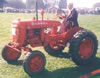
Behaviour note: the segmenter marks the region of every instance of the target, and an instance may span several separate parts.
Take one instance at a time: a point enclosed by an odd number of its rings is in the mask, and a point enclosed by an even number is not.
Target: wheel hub
[[[43,64],[43,58],[40,56],[36,56],[32,58],[29,63],[29,69],[33,72],[37,72],[42,68]]]
[[[19,53],[15,50],[12,48],[8,47],[6,53],[7,58],[11,60],[12,60],[16,59],[19,55]]]
[[[59,47],[55,41],[54,41],[50,42],[51,49],[52,47],[54,50],[58,50],[60,47],[60,45]]]
[[[80,44],[80,57],[83,59],[88,59],[93,53],[94,47],[94,43],[92,39],[88,37],[84,39],[83,39],[81,43]]]

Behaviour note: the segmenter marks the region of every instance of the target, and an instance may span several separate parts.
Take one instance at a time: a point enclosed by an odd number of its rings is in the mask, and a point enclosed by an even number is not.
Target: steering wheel
[[[58,13],[56,14],[59,19],[63,19],[66,18],[66,13],[63,11],[62,13]]]

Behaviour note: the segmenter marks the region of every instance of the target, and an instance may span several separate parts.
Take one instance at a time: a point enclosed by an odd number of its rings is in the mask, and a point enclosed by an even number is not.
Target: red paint
[[[44,10],[40,10],[42,11],[40,12],[42,17],[42,21],[44,18],[43,19],[44,11]]]
[[[57,50],[61,47],[57,45],[57,42],[53,41],[52,42],[51,40],[50,45],[54,50]]]
[[[12,49],[14,48],[8,47],[6,53],[7,58],[11,60],[13,60],[17,58],[19,56],[19,52],[17,52],[17,50]]]
[[[83,59],[88,59],[93,53],[94,48],[94,44],[92,39],[87,37],[88,38],[84,38],[81,43],[80,46],[80,57]]]
[[[80,78],[87,78],[93,76],[97,74],[100,74],[100,69],[98,69],[94,71],[89,73],[90,74],[83,75],[85,76],[80,76]]]
[[[41,68],[43,65],[43,60],[41,56],[34,56],[29,62],[29,69],[33,72],[38,72]]]

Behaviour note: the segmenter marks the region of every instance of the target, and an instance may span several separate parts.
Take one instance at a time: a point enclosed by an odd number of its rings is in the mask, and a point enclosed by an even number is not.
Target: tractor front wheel
[[[92,62],[93,62],[93,61],[95,57],[97,52],[98,42],[96,36],[90,31],[85,30],[81,30],[75,34],[72,39],[70,44],[69,51],[71,55],[73,61],[78,65],[86,65]]]
[[[6,45],[3,49],[2,52],[2,56],[6,62],[7,61],[9,63],[11,63],[17,61],[20,56],[21,56],[21,52],[19,52],[16,50]]]
[[[31,76],[34,75],[35,75],[41,72],[43,69],[45,65],[46,61],[44,54],[39,51],[32,51],[34,52],[29,52],[26,56],[24,61],[23,64],[24,69],[27,74]]]

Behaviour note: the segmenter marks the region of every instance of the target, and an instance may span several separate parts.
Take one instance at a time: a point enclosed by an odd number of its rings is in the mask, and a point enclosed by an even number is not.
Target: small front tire
[[[46,60],[44,54],[39,51],[33,51],[31,52],[30,52],[26,55],[24,60],[23,63],[24,70],[27,74],[31,76],[35,75],[39,73],[44,69],[46,62]]]
[[[2,55],[3,59],[9,63],[12,63],[18,60],[21,55],[21,52],[19,52],[16,50],[6,45],[6,47],[5,45],[2,51]],[[20,51],[19,48],[18,50]]]

